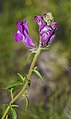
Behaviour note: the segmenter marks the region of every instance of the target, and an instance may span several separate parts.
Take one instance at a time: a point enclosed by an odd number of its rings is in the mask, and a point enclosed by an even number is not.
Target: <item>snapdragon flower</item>
[[[35,16],[34,19],[38,24],[39,26],[40,40],[40,45],[43,47],[45,47],[51,44],[56,34],[56,32],[58,28],[58,23],[54,22],[54,17],[53,19],[52,13],[48,13],[46,14],[42,15],[44,16]]]
[[[36,48],[36,45],[33,41],[29,34],[28,27],[28,22],[26,21],[23,22],[19,21],[17,23],[17,27],[18,31],[14,34],[15,41],[17,42],[21,42],[29,48],[29,50],[32,50]]]

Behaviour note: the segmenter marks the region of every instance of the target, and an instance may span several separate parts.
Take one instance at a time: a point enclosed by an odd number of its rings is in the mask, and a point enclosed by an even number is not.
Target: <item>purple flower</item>
[[[17,27],[18,31],[14,34],[14,39],[15,37],[16,42],[23,42],[25,46],[26,45],[29,49],[30,50],[32,50],[36,48],[36,47],[35,43],[34,43],[29,35],[28,26],[28,22],[26,21],[22,22],[18,21],[20,22],[17,22]]]
[[[56,34],[56,32],[58,28],[58,24],[55,22],[54,21],[53,17],[51,13],[46,13],[48,14],[44,14],[43,16],[35,16],[34,19],[38,24],[39,26],[40,40],[40,45],[42,45],[42,47],[46,47],[46,46],[50,45],[54,38]]]

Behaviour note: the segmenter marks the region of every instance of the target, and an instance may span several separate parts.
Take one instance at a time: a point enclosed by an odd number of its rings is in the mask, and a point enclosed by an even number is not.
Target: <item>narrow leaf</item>
[[[26,77],[24,77],[19,73],[17,73],[19,77],[20,77],[24,84],[25,78]]]
[[[33,70],[36,75],[43,81],[43,79],[41,75],[37,70]]]
[[[37,68],[37,66],[35,66],[34,69],[35,71]]]
[[[20,107],[17,105],[12,105],[12,107]]]
[[[27,109],[29,104],[29,100],[26,94],[24,95],[25,97],[26,105],[26,109]]]
[[[33,54],[37,53],[35,52],[37,51],[32,51],[30,55],[28,56],[27,63],[28,61],[32,55]]]
[[[7,104],[0,104],[4,107],[7,107],[9,105]]]
[[[14,88],[23,84],[24,83],[19,82],[15,82],[11,84],[5,88],[6,90],[9,89]]]
[[[16,111],[12,108],[11,109],[12,115],[12,119],[17,119],[17,115]]]

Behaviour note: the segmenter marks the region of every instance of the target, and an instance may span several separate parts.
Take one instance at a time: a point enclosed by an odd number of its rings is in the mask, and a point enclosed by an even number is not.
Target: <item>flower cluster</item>
[[[45,14],[41,16],[36,16],[35,15],[34,20],[38,23],[39,27],[40,40],[39,45],[41,45],[43,48],[49,45],[50,45],[54,38],[56,34],[56,32],[58,28],[58,23],[54,22],[54,17],[53,19],[52,13],[48,13],[46,14]],[[23,42],[25,46],[26,45],[29,49],[29,50],[33,50],[37,48],[36,44],[35,44],[29,34],[28,27],[28,22],[26,21],[22,22],[18,21],[20,22],[17,22],[17,27],[18,31],[16,32],[14,36],[15,36],[16,43],[17,42]]]

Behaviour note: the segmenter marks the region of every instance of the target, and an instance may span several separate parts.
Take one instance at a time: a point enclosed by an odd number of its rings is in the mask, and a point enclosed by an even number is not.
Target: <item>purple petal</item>
[[[24,34],[24,31],[25,29],[28,34],[28,22],[27,21],[23,22],[18,21],[17,23],[17,27],[19,31],[23,34]]]
[[[34,16],[34,19],[37,23],[41,22],[41,17],[39,16]]]
[[[48,38],[47,34],[45,33],[43,33],[40,37],[40,43],[42,46],[42,47],[46,46],[46,45]]]
[[[15,24],[17,24],[17,28],[22,34],[23,32],[22,22],[19,21]]]
[[[54,22],[51,24],[52,29],[56,29],[57,31],[59,24],[58,23]]]
[[[29,34],[28,35],[26,31],[24,31],[24,33],[26,37],[25,41],[24,39],[23,42],[29,49],[34,48],[36,47],[35,43],[33,41],[30,37]]]
[[[22,42],[23,37],[21,33],[16,32],[14,35],[15,41],[18,42]]]
[[[23,26],[24,26],[26,31],[28,32],[28,22],[26,20],[24,23],[23,21]]]
[[[48,43],[48,45],[50,45],[55,37],[55,34],[53,34],[50,39]]]
[[[52,31],[51,27],[49,26],[45,26],[41,28],[40,33],[51,31]]]
[[[34,20],[38,23],[39,26],[43,25],[47,25],[46,24],[42,17],[38,16],[34,16]]]
[[[40,37],[40,42],[44,48],[45,45],[46,46],[50,38],[51,34],[50,32],[46,32],[48,33],[44,32]]]
[[[46,47],[45,46],[50,44],[54,38],[54,34],[53,31],[50,26],[45,26],[40,32],[40,45],[41,43],[42,47]]]
[[[45,26],[43,24],[39,27],[39,33]]]

